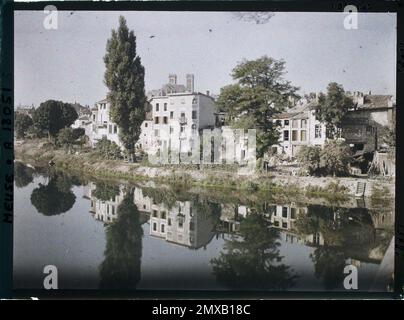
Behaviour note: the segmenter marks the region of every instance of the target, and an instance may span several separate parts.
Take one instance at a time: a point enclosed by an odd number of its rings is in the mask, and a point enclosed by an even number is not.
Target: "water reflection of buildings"
[[[304,245],[313,246],[324,245],[324,239],[321,233],[315,233],[307,235],[298,235],[296,232],[296,228],[295,223],[298,218],[308,214],[308,207],[300,207],[292,205],[273,205],[272,208],[271,223],[273,227],[282,230],[285,234],[285,241],[288,243],[296,243]]]
[[[85,189],[84,193],[84,197],[90,199],[90,212],[95,219],[102,222],[106,223],[110,223],[116,220],[118,216],[117,214],[119,205],[122,201],[124,197],[124,191],[122,186],[119,187],[119,193],[107,200],[98,199],[94,194],[96,187],[95,183],[90,183]]]
[[[189,247],[195,249],[206,246],[211,240],[215,233],[215,224],[208,213],[199,211],[197,206],[194,205],[193,201],[175,201],[169,206],[163,203],[157,203],[147,196],[145,197],[141,189],[136,189],[134,200],[138,207],[150,213],[150,234],[151,236],[163,239],[169,242]]]
[[[176,244],[185,246],[194,249],[204,247],[216,236],[222,235],[224,237],[239,233],[242,222],[249,214],[262,214],[267,218],[271,228],[276,228],[284,235],[283,240],[287,243],[315,247],[325,246],[325,234],[318,230],[307,233],[298,232],[296,222],[309,214],[309,208],[293,204],[283,205],[264,203],[260,208],[254,208],[244,205],[226,203],[218,205],[220,211],[218,219],[213,219],[210,206],[202,207],[198,201],[190,200],[186,201],[172,200],[170,205],[156,200],[141,189],[136,187],[134,191],[134,201],[145,221],[149,220],[149,235]],[[383,257],[384,249],[379,246],[379,234],[385,233],[389,226],[393,225],[393,214],[368,211],[367,209],[357,208],[358,212],[354,211],[348,215],[348,221],[341,227],[341,218],[339,209],[332,210],[332,215],[324,218],[332,231],[342,235],[345,229],[349,237],[344,241],[353,242],[351,246],[357,248],[362,242],[368,249],[367,253],[363,252],[358,256],[359,251],[350,250],[349,258],[357,261],[365,259],[375,262],[380,261]],[[107,201],[98,199],[94,196],[95,185],[90,183],[85,196],[91,200],[91,206],[90,211],[94,218],[105,223],[113,222],[118,217],[118,206],[123,201],[125,189],[119,186],[119,191],[114,197]],[[362,214],[367,220],[358,220],[358,224],[350,224],[350,219],[357,219]],[[350,233],[354,233],[357,227],[357,238],[351,237]]]

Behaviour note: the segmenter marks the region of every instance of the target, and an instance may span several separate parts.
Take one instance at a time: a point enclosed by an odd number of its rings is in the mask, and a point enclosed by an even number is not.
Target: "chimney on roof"
[[[186,88],[187,92],[193,93],[194,91],[194,75],[192,74],[187,74],[186,77]]]
[[[210,96],[210,91],[208,89],[206,92],[207,97],[208,96]]]
[[[360,92],[358,98],[357,97],[357,102],[358,106],[360,106],[364,105],[364,97],[363,93]]]
[[[177,84],[177,75],[175,74],[169,74],[169,84]]]
[[[372,94],[370,89],[368,92],[368,95],[371,95]]]

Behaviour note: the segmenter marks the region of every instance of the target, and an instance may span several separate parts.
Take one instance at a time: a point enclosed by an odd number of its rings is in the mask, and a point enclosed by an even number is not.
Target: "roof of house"
[[[360,109],[373,109],[386,108],[390,108],[393,106],[392,101],[392,95],[364,95],[364,101],[362,105],[358,105],[357,108]]]
[[[279,114],[274,115],[273,119],[303,119],[308,118],[308,111],[309,111],[315,106],[315,102],[313,101],[309,102],[302,105],[295,106],[291,108],[290,108],[286,111]]]
[[[98,103],[107,103],[109,101],[107,97],[105,97],[105,98],[97,102]]]

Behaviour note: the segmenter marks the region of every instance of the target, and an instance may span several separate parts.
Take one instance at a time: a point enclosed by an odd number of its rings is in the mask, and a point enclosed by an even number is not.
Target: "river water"
[[[358,291],[391,291],[393,258],[391,247],[394,227],[394,211],[388,205],[376,206],[360,200],[356,206],[342,203],[316,204],[316,199],[307,199],[306,203],[292,199],[278,199],[273,195],[260,192],[241,192],[212,189],[197,189],[161,186],[150,183],[136,185],[84,178],[53,169],[37,170],[15,163],[14,289],[43,289],[44,267],[48,265],[56,266],[58,273],[58,288],[63,289],[210,290],[245,290],[344,291],[345,266],[354,266],[358,276]]]

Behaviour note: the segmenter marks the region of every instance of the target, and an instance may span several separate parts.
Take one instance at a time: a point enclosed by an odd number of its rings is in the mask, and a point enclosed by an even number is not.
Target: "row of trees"
[[[70,127],[78,117],[78,114],[72,104],[61,102],[63,101],[48,100],[40,104],[40,106],[32,113],[32,118],[28,115],[25,114],[15,113],[15,118],[14,120],[16,136],[19,139],[25,138],[28,134],[40,137],[48,136],[48,138],[56,138],[61,129]]]

